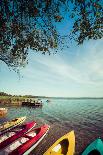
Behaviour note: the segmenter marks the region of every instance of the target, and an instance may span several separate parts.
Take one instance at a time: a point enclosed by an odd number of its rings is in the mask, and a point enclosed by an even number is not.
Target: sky
[[[93,41],[87,41],[83,43],[85,44],[78,46],[73,46],[73,45],[69,48],[62,51],[60,51],[56,54],[48,55],[43,55],[39,53],[40,52],[36,53],[34,51],[30,51],[28,59],[29,63],[26,67],[20,70],[20,79],[18,76],[15,72],[11,70],[2,62],[0,62],[0,91],[1,91],[14,95],[31,95],[40,96],[61,97],[103,97],[103,39],[99,40]]]

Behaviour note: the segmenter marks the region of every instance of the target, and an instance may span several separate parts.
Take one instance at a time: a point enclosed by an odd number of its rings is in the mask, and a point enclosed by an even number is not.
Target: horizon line
[[[0,91],[0,93],[4,93],[6,95],[0,95],[1,96],[19,96],[23,97],[24,96],[28,96],[29,98],[29,96],[33,97],[37,97],[48,98],[72,98],[70,99],[75,98],[95,98],[93,99],[99,98],[103,98],[103,96],[99,96],[95,97],[91,96],[48,96],[44,95],[46,96],[42,95],[37,95],[23,94],[24,95],[17,94],[19,95],[15,94],[11,94],[13,93],[7,94],[9,93],[5,92]]]

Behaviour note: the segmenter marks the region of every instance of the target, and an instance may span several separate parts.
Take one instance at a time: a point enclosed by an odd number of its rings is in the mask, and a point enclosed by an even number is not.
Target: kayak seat
[[[101,155],[99,151],[95,150],[91,151],[88,155]]]
[[[34,137],[38,134],[35,132],[29,132],[31,133],[27,133],[26,135],[32,137]]]
[[[4,135],[0,137],[0,143],[9,138],[7,137],[9,136]]]
[[[22,145],[23,144],[29,140],[29,138],[25,137],[21,137],[23,138],[19,139],[19,141]]]
[[[16,119],[12,120],[12,122],[14,122],[18,120],[19,119]]]
[[[62,140],[59,144],[54,147],[50,153],[51,155],[53,153],[54,154],[67,155],[68,151],[69,143],[68,139],[63,139],[65,140]]]
[[[32,139],[32,136],[25,135],[24,137],[30,139]]]
[[[22,128],[16,128],[12,131],[16,133],[17,133],[21,131],[22,130],[24,129]]]
[[[12,132],[7,132],[7,134],[6,134],[8,138],[16,134],[15,133],[14,131],[10,131]]]

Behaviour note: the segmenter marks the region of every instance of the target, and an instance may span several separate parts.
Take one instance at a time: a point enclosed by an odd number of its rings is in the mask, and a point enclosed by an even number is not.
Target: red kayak
[[[29,132],[23,135],[18,139],[14,142],[8,146],[1,152],[2,154],[11,155],[27,155],[37,146],[47,133],[50,127],[48,125],[44,125],[39,128],[33,129]]]
[[[0,136],[0,150],[4,148],[9,144],[10,144],[14,141],[19,138],[25,133],[26,133],[32,129],[36,124],[37,123],[33,121],[28,123],[27,123],[23,125],[17,127],[13,129],[15,130],[11,130]]]

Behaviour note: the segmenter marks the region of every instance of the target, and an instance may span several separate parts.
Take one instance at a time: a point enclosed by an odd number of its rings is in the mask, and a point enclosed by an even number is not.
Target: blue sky
[[[84,45],[78,46],[71,46],[70,48],[66,49],[63,51],[61,51],[54,55],[43,55],[39,53],[35,53],[34,51],[30,51],[29,58],[28,56],[29,63],[25,68],[21,69],[21,78],[19,79],[17,74],[13,71],[8,69],[8,68],[4,63],[0,62],[0,91],[3,91],[12,94],[22,95],[26,94],[37,95],[45,96],[72,97],[103,97],[103,40],[97,40],[95,41],[89,41],[84,43]]]

